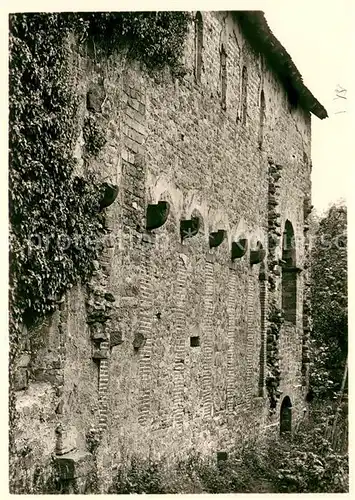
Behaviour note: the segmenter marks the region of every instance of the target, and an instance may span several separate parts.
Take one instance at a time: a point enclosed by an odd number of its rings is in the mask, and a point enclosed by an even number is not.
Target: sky
[[[351,167],[353,162],[351,147],[354,133],[353,120],[354,78],[354,39],[352,33],[354,22],[354,0],[325,1],[321,2],[308,0],[308,4],[300,0],[296,2],[267,2],[264,12],[270,28],[289,53],[303,77],[304,83],[327,110],[329,118],[321,120],[312,115],[312,202],[318,212],[322,212],[330,203],[342,198],[349,198],[352,181]],[[346,95],[346,99],[336,98],[335,89],[339,86],[348,90],[340,95]]]

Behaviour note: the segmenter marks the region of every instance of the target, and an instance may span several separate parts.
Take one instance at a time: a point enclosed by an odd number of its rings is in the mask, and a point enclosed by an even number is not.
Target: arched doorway
[[[285,396],[282,402],[280,412],[280,435],[283,437],[288,437],[291,435],[292,429],[292,404],[290,399],[289,396]]]

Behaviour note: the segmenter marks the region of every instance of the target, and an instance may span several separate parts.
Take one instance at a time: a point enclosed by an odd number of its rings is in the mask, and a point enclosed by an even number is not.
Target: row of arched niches
[[[257,242],[249,249],[248,238],[241,237],[236,240],[231,242],[230,256],[232,261],[240,259],[249,251],[249,260],[251,265],[257,264],[263,262],[266,256],[266,252],[260,240],[253,238],[253,242]],[[146,211],[146,229],[148,233],[162,227],[166,223],[171,212],[171,203],[165,200],[161,200],[156,203],[148,203]],[[300,271],[296,266],[296,260],[295,249],[292,243],[294,238],[294,231],[291,222],[286,220],[283,236],[282,249],[283,249],[281,262],[285,264],[291,269]],[[194,210],[190,219],[180,219],[179,223],[179,227],[181,242],[198,234],[203,224],[202,216]],[[116,200],[118,193],[118,186],[110,184],[106,182],[102,184],[102,196],[100,202],[100,211],[108,207]],[[220,246],[227,238],[227,229],[220,229],[209,233],[209,245],[210,249]],[[278,229],[276,234],[281,237],[281,231]],[[286,249],[284,247],[286,242]]]
[[[251,265],[260,263],[265,259],[266,253],[261,241],[257,241],[254,248],[249,248],[248,239],[244,237],[232,242],[230,252],[231,260],[241,259],[249,250],[249,260]],[[170,203],[167,201],[159,201],[155,204],[148,204],[146,211],[146,230],[149,232],[162,227],[167,222],[170,212]],[[198,234],[201,228],[202,218],[194,212],[190,219],[181,219],[179,222],[179,227],[181,242],[194,237]],[[219,229],[216,231],[210,232],[208,237],[210,249],[218,247],[227,239],[227,229]]]

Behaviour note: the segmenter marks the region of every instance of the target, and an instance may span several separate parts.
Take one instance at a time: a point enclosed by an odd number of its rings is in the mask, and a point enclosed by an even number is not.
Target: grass
[[[334,450],[329,440],[324,437],[326,423],[321,421],[317,423],[313,422],[295,434],[288,440],[270,439],[246,441],[241,447],[228,453],[228,459],[218,463],[215,458],[206,458],[196,452],[173,466],[168,466],[165,460],[151,461],[133,458],[129,467],[119,471],[112,485],[110,493],[122,494],[139,493],[153,494],[166,493],[279,493],[340,493],[348,491],[348,457],[346,453],[340,453]]]

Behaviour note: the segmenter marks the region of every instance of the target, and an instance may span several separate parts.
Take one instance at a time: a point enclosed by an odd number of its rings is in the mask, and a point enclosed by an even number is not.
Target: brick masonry
[[[253,383],[255,379],[254,374],[255,373],[254,358],[256,338],[255,331],[254,320],[255,316],[254,301],[255,292],[254,277],[250,276],[248,281],[247,304],[247,312],[248,316],[247,323],[247,331],[246,360],[247,364],[246,379],[246,386],[247,400],[250,404],[253,394]]]
[[[109,395],[108,392],[109,374],[108,363],[109,363],[107,359],[101,359],[99,367],[99,404],[99,419],[98,428],[101,433],[105,431],[107,427],[107,414],[109,409],[108,406],[108,399]],[[102,342],[100,346],[101,349],[109,348],[109,342]]]
[[[176,427],[181,427],[183,420],[183,414],[184,408],[183,404],[184,396],[184,369],[186,345],[186,317],[185,313],[186,307],[186,290],[187,272],[186,268],[187,262],[187,257],[183,254],[181,254],[177,265],[176,286],[175,325],[175,330],[176,334],[174,344],[174,397],[173,401],[174,409],[174,423]]]
[[[204,317],[203,321],[204,337],[203,339],[204,343],[203,377],[203,398],[204,416],[207,418],[211,416],[212,406],[212,355],[213,351],[212,336],[212,319],[214,292],[214,267],[212,262],[206,262],[205,267],[205,279],[204,302]]]
[[[100,462],[107,476],[118,466],[136,455],[147,457],[162,456],[175,460],[197,450],[210,455],[233,446],[239,439],[262,432],[279,421],[279,405],[274,416],[269,416],[269,403],[263,389],[264,369],[265,317],[270,295],[267,281],[259,280],[260,264],[249,265],[249,252],[232,264],[230,251],[232,242],[244,236],[252,248],[260,240],[268,253],[269,161],[283,166],[278,196],[281,232],[289,219],[296,235],[296,265],[301,268],[305,265],[304,198],[310,195],[310,155],[311,137],[310,114],[298,108],[290,109],[286,93],[277,78],[262,62],[262,57],[251,50],[231,16],[207,11],[203,16],[203,39],[201,83],[195,84],[195,45],[193,25],[186,42],[184,59],[188,74],[181,80],[174,79],[168,70],[150,77],[136,62],[130,62],[119,52],[107,59],[94,63],[84,54],[76,53],[74,71],[80,105],[78,120],[81,127],[87,114],[86,93],[99,79],[103,81],[105,96],[101,111],[95,115],[107,138],[105,146],[87,168],[100,178],[119,186],[119,194],[114,204],[105,210],[110,226],[112,242],[100,263],[104,285],[116,298],[109,334],[118,333],[123,342],[110,346],[109,356],[98,364],[92,359],[92,342],[86,320],[86,289],[79,286],[70,292],[63,307],[65,348],[58,373],[50,367],[57,340],[58,317],[43,335],[43,347],[31,354],[31,368],[26,368],[29,377],[17,391],[19,415],[18,444],[29,443],[35,451],[27,469],[31,475],[36,465],[48,463],[55,448],[55,429],[60,421],[65,430],[63,445],[70,449],[86,450],[86,432],[99,423],[103,436],[100,446]],[[297,274],[296,323],[283,325],[280,337],[281,375],[280,391],[291,398],[294,423],[302,413],[305,393],[302,385],[303,294],[304,276]],[[145,230],[146,206],[160,200],[169,201],[171,208],[167,223],[148,234]],[[180,220],[189,218],[197,213],[203,222],[199,234],[181,243],[179,232]],[[220,57],[221,32],[226,53],[225,110],[221,104]],[[217,248],[209,249],[208,234],[219,229],[227,230],[227,239]],[[273,296],[281,308],[281,279],[276,278]],[[60,399],[54,394],[56,385],[62,385],[62,414],[54,413]],[[78,139],[76,153],[83,176],[82,145]],[[282,258],[281,241],[275,248],[275,258]],[[191,346],[190,337],[200,337],[200,346]],[[241,84],[244,65],[247,69],[247,84]],[[41,419],[35,409],[38,400],[43,408]],[[262,89],[264,94],[262,117],[260,109]]]
[[[259,274],[260,300],[260,344],[259,379],[259,396],[262,397],[264,396],[265,392],[266,358],[266,340],[267,318],[268,292],[267,282],[267,278],[264,272]]]
[[[137,343],[135,348],[139,350],[139,375],[141,382],[139,408],[139,423],[145,424],[149,421],[151,413],[150,411],[151,389],[151,365],[152,343],[152,307],[153,293],[151,279],[151,255],[152,249],[148,247],[142,249],[142,273],[140,281],[141,300],[140,307],[137,335]]]
[[[235,356],[235,348],[234,344],[235,340],[236,318],[235,312],[237,292],[237,276],[234,269],[230,269],[229,273],[228,294],[229,292],[228,301],[228,345],[227,364],[228,368],[227,391],[227,406],[228,412],[232,412],[234,407],[235,374],[235,365],[236,361]]]

